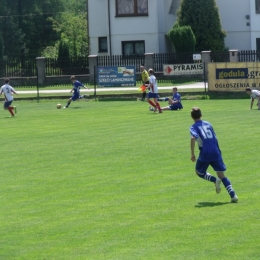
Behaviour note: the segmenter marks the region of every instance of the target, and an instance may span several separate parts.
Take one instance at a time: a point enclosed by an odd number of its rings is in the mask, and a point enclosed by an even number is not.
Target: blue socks
[[[229,178],[223,178],[222,180],[222,184],[223,183],[231,198],[233,198],[235,194],[235,191],[234,191],[230,182],[228,179]]]

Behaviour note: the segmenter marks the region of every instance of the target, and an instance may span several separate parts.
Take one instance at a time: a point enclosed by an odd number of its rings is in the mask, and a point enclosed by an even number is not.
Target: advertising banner
[[[236,91],[245,91],[246,87],[256,88],[260,88],[260,62],[238,62],[234,63],[208,63],[208,91],[227,91],[231,92]]]
[[[135,68],[134,66],[116,67],[112,67],[114,66],[110,67],[98,67],[97,70],[97,77],[98,85],[103,86],[135,86],[136,84],[136,75]]]
[[[168,76],[175,75],[190,75],[199,74],[203,74],[203,64],[201,63],[193,63],[189,64],[175,64],[167,65],[169,64],[163,65],[163,69],[164,75]]]

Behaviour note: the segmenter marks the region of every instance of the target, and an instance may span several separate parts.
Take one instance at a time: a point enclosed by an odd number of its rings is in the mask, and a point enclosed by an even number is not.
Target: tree
[[[196,51],[210,50],[214,51],[219,50],[225,50],[224,40],[226,33],[222,28],[220,20],[219,12],[215,0],[182,0],[180,7],[177,12],[177,23],[181,26],[189,25],[194,33],[196,38],[196,45],[195,47]]]
[[[179,26],[178,22],[177,24],[176,22],[173,27],[168,33],[167,35],[173,44],[176,52],[194,52],[195,48],[196,40],[195,36],[190,26]]]
[[[87,29],[86,12],[85,14],[84,12],[76,15],[73,13],[64,13],[61,15],[61,19],[59,21],[52,18],[48,18],[52,22],[53,28],[53,30],[60,34],[60,41],[67,45],[69,49],[69,53],[71,57],[84,56],[88,55],[88,44]]]

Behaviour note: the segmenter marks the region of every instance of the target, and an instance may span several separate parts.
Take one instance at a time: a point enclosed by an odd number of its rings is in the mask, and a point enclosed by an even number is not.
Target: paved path
[[[132,90],[137,90],[138,87],[117,87],[113,88],[109,87],[105,87],[103,88],[97,88],[97,93],[102,92],[108,91],[111,92],[115,91]],[[203,82],[199,82],[191,84],[183,85],[178,86],[178,89],[182,89],[189,88],[187,89],[205,88],[205,83]],[[41,90],[40,88],[39,93],[45,94],[61,93],[69,93],[69,91],[68,89],[64,90]],[[26,91],[20,90],[22,91],[17,90],[17,93],[20,94],[37,94],[37,90],[32,90]],[[89,93],[90,94],[94,93],[94,89],[89,90],[83,89],[81,89],[81,92]],[[159,85],[159,90],[162,89],[171,89],[174,87],[172,86],[164,86],[160,87]]]

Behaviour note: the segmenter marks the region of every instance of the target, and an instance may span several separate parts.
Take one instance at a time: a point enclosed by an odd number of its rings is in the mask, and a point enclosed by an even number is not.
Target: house
[[[176,12],[180,4],[180,0],[88,0],[88,17],[89,39],[89,54],[94,55],[120,55],[124,56],[133,55],[141,55],[145,53],[163,53],[172,52],[172,45],[166,35],[173,25],[176,20]],[[229,49],[250,50],[260,50],[260,0],[216,0],[220,15],[222,26],[227,33],[225,40],[225,44]]]

